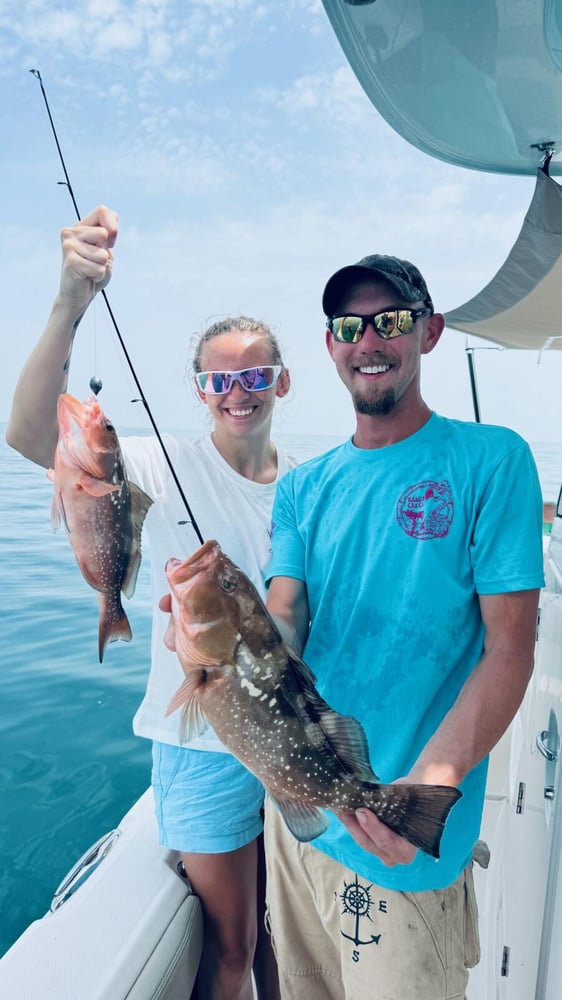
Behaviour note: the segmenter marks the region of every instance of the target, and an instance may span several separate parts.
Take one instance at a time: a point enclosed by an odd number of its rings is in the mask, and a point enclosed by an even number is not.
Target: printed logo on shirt
[[[398,522],[408,536],[418,539],[429,539],[445,537],[449,532],[454,517],[454,506],[451,487],[447,481],[436,482],[431,480],[425,480],[406,489],[398,501],[396,513]]]
[[[387,914],[387,903],[385,899],[374,900],[371,894],[372,884],[366,885],[359,881],[356,874],[353,882],[348,883],[344,881],[344,890],[338,894],[343,904],[341,926],[341,936],[356,945],[352,952],[352,958],[353,962],[359,962],[360,956],[359,948],[366,945],[379,944],[382,934],[378,927],[379,933],[373,934],[373,913]]]

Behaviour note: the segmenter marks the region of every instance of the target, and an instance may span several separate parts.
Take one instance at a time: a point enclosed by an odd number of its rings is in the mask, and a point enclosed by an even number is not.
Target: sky
[[[535,178],[482,173],[444,164],[411,146],[390,128],[366,97],[347,64],[320,0],[81,0],[0,0],[0,119],[1,127],[0,300],[3,362],[0,366],[0,421],[6,421],[17,375],[45,324],[59,282],[61,228],[76,221],[38,82],[28,70],[40,70],[75,197],[82,216],[103,202],[119,212],[120,228],[109,300],[143,391],[159,428],[196,431],[206,424],[185,372],[190,343],[211,322],[231,313],[266,319],[277,332],[294,383],[290,394],[277,408],[276,433],[348,435],[354,428],[352,406],[325,349],[321,294],[333,270],[373,252],[394,254],[414,261],[424,273],[437,308],[445,312],[467,301],[491,279],[511,249],[533,195]],[[560,441],[562,421],[562,352],[535,353],[496,350],[473,338],[482,421],[509,425],[531,441]],[[100,401],[117,428],[148,425],[112,327],[101,298],[81,323],[73,356],[69,391],[85,399],[92,374],[104,381]],[[432,408],[449,417],[473,419],[465,335],[448,329],[434,352],[423,360],[422,392]]]

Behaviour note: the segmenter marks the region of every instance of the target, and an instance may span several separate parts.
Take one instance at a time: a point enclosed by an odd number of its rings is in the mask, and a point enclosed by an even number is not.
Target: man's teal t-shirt
[[[505,428],[453,421],[434,414],[420,430],[401,442],[375,450],[357,449],[351,441],[290,471],[279,483],[273,513],[273,556],[268,576],[290,576],[306,583],[312,625],[302,657],[316,675],[319,692],[336,711],[359,719],[367,735],[372,766],[381,781],[389,782],[406,775],[457,697],[463,685],[482,655],[484,632],[478,596],[537,588],[543,584],[542,539],[542,499],[535,465],[529,446],[515,433]],[[387,888],[414,891],[443,888],[453,882],[468,861],[479,834],[487,767],[484,759],[461,784],[462,797],[449,815],[438,861],[418,851],[412,864],[390,868],[360,847],[331,813],[329,829],[313,844],[365,878]]]

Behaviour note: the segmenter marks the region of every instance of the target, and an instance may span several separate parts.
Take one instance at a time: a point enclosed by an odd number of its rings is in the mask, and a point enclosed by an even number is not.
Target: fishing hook
[[[134,381],[142,403],[158,440],[167,464],[188,514],[189,521],[192,525],[200,543],[204,544],[204,539],[189,504],[176,473],[143,391],[104,289],[102,289],[101,294],[107,308],[110,318]],[[57,183],[67,187],[78,221],[82,220],[81,216],[67,170],[51,113],[46,93],[40,72],[36,69],[31,69],[30,73],[38,80],[41,90],[65,178],[65,180]],[[95,394],[101,389],[101,383],[96,391],[91,381],[90,386]],[[93,380],[97,386],[101,381],[94,376]]]

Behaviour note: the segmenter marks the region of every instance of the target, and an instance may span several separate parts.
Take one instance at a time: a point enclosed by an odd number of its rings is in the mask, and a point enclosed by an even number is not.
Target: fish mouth
[[[75,397],[68,393],[64,393],[59,396],[58,405],[72,415],[75,419],[79,419],[83,414],[85,410],[91,409],[93,404],[99,404],[94,396],[83,402],[79,400]]]
[[[90,421],[95,408],[99,411],[100,407],[98,402],[94,396],[84,402],[67,393],[60,394],[57,406],[59,426],[64,427],[71,431],[72,427],[82,431]]]
[[[169,558],[165,565],[165,572],[170,583],[179,584],[193,578],[213,564],[217,556],[221,551],[219,543],[215,540],[208,540],[188,558],[183,560],[173,557]]]

